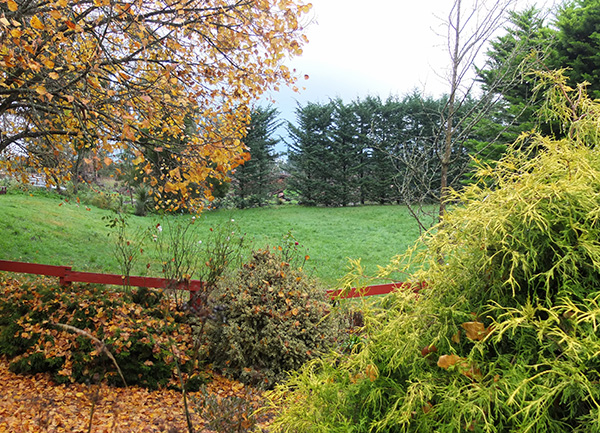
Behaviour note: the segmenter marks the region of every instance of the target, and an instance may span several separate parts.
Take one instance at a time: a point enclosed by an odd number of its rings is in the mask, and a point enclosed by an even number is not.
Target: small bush
[[[153,199],[148,188],[142,185],[136,190],[135,197],[135,208],[134,212],[136,216],[147,216],[148,212],[152,210]]]
[[[211,298],[210,303],[215,314],[207,325],[207,339],[210,359],[217,368],[246,383],[259,384],[267,387],[284,378],[287,372],[298,368],[306,361],[329,349],[333,341],[333,324],[327,313],[329,307],[324,290],[300,271],[294,269],[277,255],[267,250],[260,250],[253,253],[250,262],[244,265],[237,275],[223,280]]]
[[[104,190],[101,186],[82,182],[77,185],[77,189],[74,189],[73,184],[68,185],[67,194],[71,199],[83,204],[90,205],[107,210],[117,210],[123,207],[123,197],[117,193],[108,190]]]
[[[189,372],[191,368],[190,356],[192,349],[191,332],[181,313],[171,311],[169,302],[157,292],[140,289],[128,295],[122,292],[114,292],[88,285],[79,285],[71,287],[56,287],[51,281],[39,279],[35,285],[26,281],[4,280],[0,282],[0,354],[10,357],[10,369],[16,373],[30,373],[49,372],[58,383],[73,381],[82,382],[93,381],[94,377],[106,377],[109,383],[119,385],[123,384],[110,354],[119,366],[128,385],[135,384],[151,388],[167,385],[176,373],[176,361]]]

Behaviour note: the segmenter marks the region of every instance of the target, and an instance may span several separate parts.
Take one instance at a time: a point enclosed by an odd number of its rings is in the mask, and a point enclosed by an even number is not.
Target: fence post
[[[59,282],[60,286],[65,287],[70,286],[71,282],[67,280],[67,278],[73,267],[65,266],[63,267],[62,268],[62,275],[59,276]]]

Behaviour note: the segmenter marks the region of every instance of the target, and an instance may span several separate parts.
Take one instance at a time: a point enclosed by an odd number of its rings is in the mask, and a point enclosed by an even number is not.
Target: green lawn
[[[420,236],[417,225],[403,206],[373,206],[338,208],[311,208],[289,205],[245,210],[222,210],[206,212],[201,215],[197,226],[200,233],[221,222],[233,219],[255,248],[280,245],[283,236],[290,231],[311,257],[308,263],[322,281],[331,286],[347,272],[348,258],[361,258],[368,272],[375,272],[377,265],[385,265],[392,256],[402,252]],[[9,193],[0,197],[0,259],[59,265],[69,265],[80,271],[120,272],[112,251],[112,240],[108,237],[109,231],[102,217],[113,213],[90,206],[66,203],[58,196],[38,194]],[[146,263],[152,262],[149,275],[159,275],[157,261],[149,247],[132,274],[144,274]],[[129,220],[131,229],[154,227],[160,220],[159,216],[141,217],[131,216]],[[173,216],[172,218],[190,218],[190,216]]]

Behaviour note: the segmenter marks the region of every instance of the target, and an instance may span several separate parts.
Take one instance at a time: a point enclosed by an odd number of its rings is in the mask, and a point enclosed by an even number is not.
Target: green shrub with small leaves
[[[244,382],[268,387],[285,378],[288,371],[295,370],[308,360],[329,350],[334,340],[333,320],[327,314],[330,307],[326,297],[326,291],[301,271],[293,268],[276,253],[266,249],[253,252],[250,261],[242,266],[238,274],[222,280],[210,300],[213,314],[207,325],[206,335],[210,359],[215,367]]]
[[[58,383],[74,381],[81,382],[93,382],[103,378],[116,385],[135,384],[150,388],[176,383],[177,365],[186,372],[191,373],[192,335],[183,313],[175,311],[169,301],[159,292],[146,289],[137,289],[128,294],[89,285],[74,285],[70,287],[58,287],[55,281],[42,278],[17,280],[5,278],[0,281],[0,354],[9,357],[9,368],[16,373],[29,374],[49,372]]]
[[[563,123],[563,139],[543,137],[535,133],[524,135],[494,169],[480,167],[477,182],[454,195],[454,209],[407,254],[399,257],[381,273],[420,266],[411,279],[428,283],[417,295],[410,289],[399,290],[385,299],[379,308],[365,315],[367,337],[354,353],[312,361],[272,395],[272,406],[280,412],[272,428],[278,432],[351,432],[482,432],[499,433],[600,432],[600,123],[600,103],[587,98],[584,88],[570,89],[560,73],[543,76],[552,84],[546,109]]]
[[[76,191],[73,187],[73,184],[69,184],[66,192],[67,196],[71,197],[71,200],[88,205],[92,205],[101,209],[111,210],[115,211],[123,207],[123,197],[119,194],[97,185],[89,184],[82,182],[77,185]]]

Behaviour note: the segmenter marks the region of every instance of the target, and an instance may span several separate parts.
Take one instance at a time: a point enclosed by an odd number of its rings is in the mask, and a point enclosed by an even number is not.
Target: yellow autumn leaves
[[[174,0],[109,2],[105,0],[61,0],[31,4],[27,8],[14,0],[1,0],[7,7],[0,16],[0,33],[10,36],[0,40],[0,65],[5,73],[0,76],[0,117],[5,125],[0,143],[0,154],[11,153],[15,144],[26,154],[3,159],[3,168],[14,173],[32,168],[42,172],[47,168],[52,182],[70,180],[79,153],[100,167],[118,149],[134,153],[139,178],[152,187],[159,202],[170,201],[173,208],[185,206],[201,208],[210,195],[211,182],[227,180],[228,173],[248,157],[243,141],[249,117],[249,106],[266,91],[282,84],[293,85],[296,79],[283,64],[283,60],[300,53],[305,40],[302,34],[302,16],[310,10],[310,5],[300,0],[268,0],[233,3],[226,0]],[[169,177],[161,162],[151,158],[151,149],[158,146],[168,148],[175,165],[166,167],[167,171],[179,167],[182,175],[177,179]],[[205,193],[193,194],[191,189]]]

